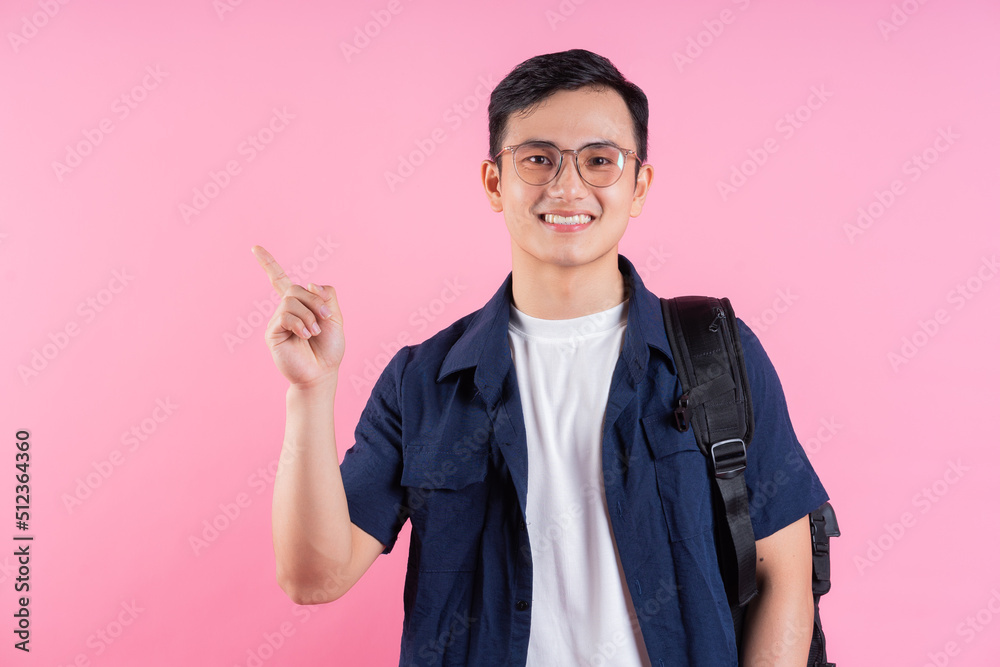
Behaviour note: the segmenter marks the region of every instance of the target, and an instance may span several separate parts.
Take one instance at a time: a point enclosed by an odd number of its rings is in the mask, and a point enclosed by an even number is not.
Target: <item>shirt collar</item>
[[[438,373],[437,382],[441,381],[452,372],[476,366],[475,383],[488,404],[495,404],[511,362],[508,334],[509,308],[512,298],[512,271],[487,304],[473,315],[469,325],[448,351]],[[618,269],[624,275],[629,301],[626,326],[621,353],[636,383],[644,376],[649,357],[649,346],[655,347],[667,357],[671,373],[677,373],[665,330],[659,298],[646,288],[632,263],[622,255],[618,253]]]

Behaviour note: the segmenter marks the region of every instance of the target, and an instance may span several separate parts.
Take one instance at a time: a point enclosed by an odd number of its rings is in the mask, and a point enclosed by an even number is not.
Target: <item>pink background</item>
[[[343,457],[374,379],[399,343],[416,343],[484,304],[510,270],[509,238],[501,216],[489,211],[478,174],[487,150],[486,106],[490,89],[517,63],[536,54],[583,46],[607,56],[650,97],[650,162],[657,168],[651,196],[619,246],[659,295],[726,295],[759,336],[781,376],[794,426],[835,503],[844,534],[833,542],[833,589],[822,606],[832,659],[842,665],[994,665],[1000,648],[1000,575],[997,571],[997,315],[998,191],[1000,8],[993,2],[648,2],[623,5],[604,0],[494,3],[487,8],[456,2],[269,3],[201,0],[161,3],[8,1],[0,8],[0,152],[0,275],[3,321],[0,473],[0,663],[43,665],[396,665],[408,534],[344,598],[328,606],[296,607],[276,585],[270,527],[271,477],[283,437],[285,388],[262,338],[272,289],[248,248],[261,243],[298,279],[336,285],[349,340],[336,411],[338,450]],[[14,650],[14,445],[17,429],[31,431],[31,653]],[[749,176],[724,198],[718,186],[742,168]],[[181,205],[194,206],[196,190],[212,196],[186,221]],[[861,206],[877,215],[850,234]],[[252,152],[244,141],[257,134],[268,144]],[[405,175],[390,188],[386,172]]]

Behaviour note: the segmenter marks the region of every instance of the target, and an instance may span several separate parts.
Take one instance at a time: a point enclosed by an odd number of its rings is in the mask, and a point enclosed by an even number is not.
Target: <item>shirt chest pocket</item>
[[[698,446],[693,429],[683,432],[678,431],[674,425],[672,411],[665,411],[642,418],[642,426],[653,461],[658,492],[667,526],[670,541],[675,542],[698,536],[712,528],[712,494],[707,461]]]
[[[487,476],[488,458],[486,449],[474,450],[449,447],[438,442],[425,444],[416,441],[404,448],[401,484],[407,493],[405,501],[412,525],[411,542],[415,540],[420,563],[418,567],[422,571],[473,571],[478,561],[479,547],[489,500]]]

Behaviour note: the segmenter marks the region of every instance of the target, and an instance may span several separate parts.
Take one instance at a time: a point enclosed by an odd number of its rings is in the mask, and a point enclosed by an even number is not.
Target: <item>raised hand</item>
[[[306,388],[326,382],[335,382],[345,348],[342,316],[333,286],[319,286],[309,283],[308,289],[292,282],[270,253],[256,244],[251,251],[267,274],[273,287],[282,298],[266,329],[265,339],[277,367],[290,383]]]

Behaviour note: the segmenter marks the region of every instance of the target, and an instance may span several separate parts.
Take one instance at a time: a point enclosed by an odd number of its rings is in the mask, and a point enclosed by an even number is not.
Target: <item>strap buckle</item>
[[[711,445],[710,456],[715,477],[721,479],[731,479],[743,473],[747,466],[746,445],[742,439],[735,438],[721,441]]]
[[[686,392],[679,397],[678,404],[674,411],[675,424],[677,429],[682,432],[687,431],[690,425],[689,412],[689,394]]]

